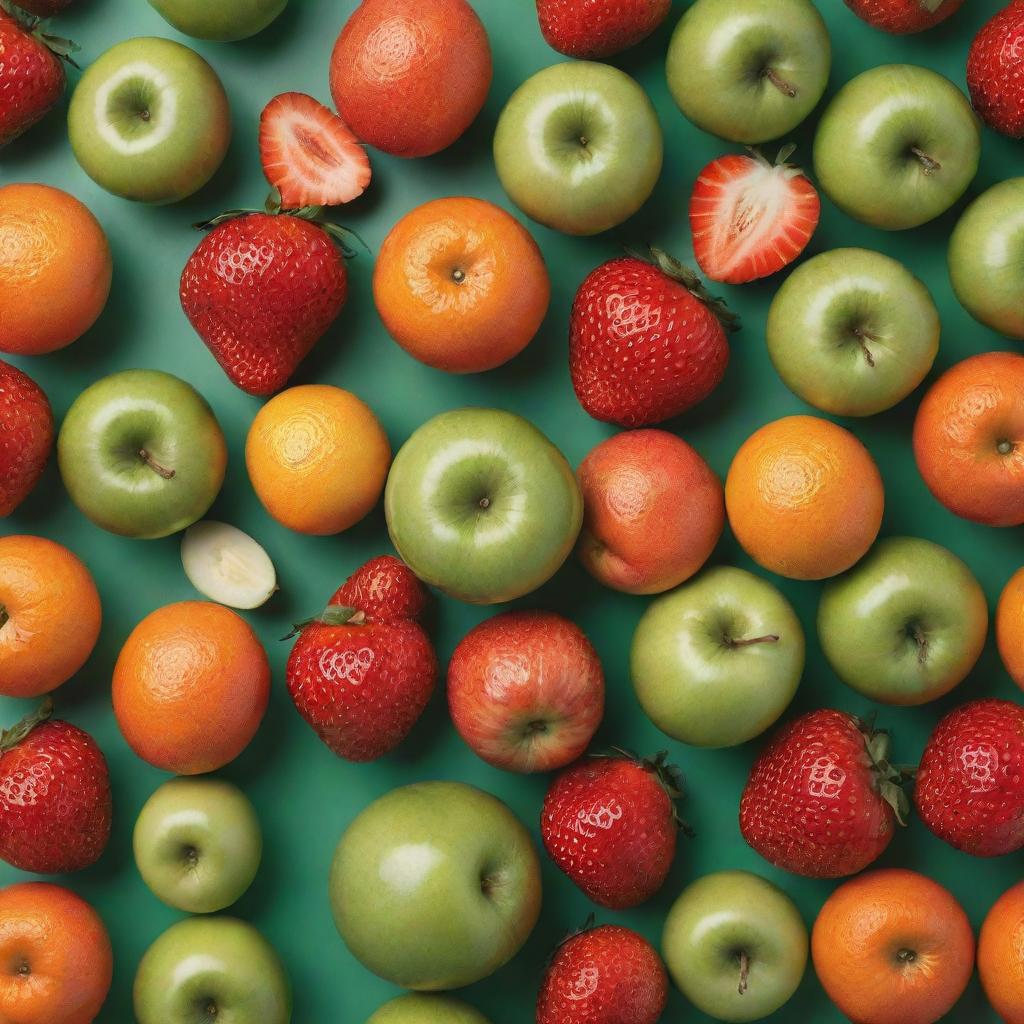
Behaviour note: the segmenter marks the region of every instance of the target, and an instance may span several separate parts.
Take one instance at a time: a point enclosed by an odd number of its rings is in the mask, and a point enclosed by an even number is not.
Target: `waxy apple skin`
[[[486,1018],[472,1007],[460,1000],[445,996],[420,994],[416,993],[401,996],[383,1005],[369,1019],[365,1024],[491,1024]]]
[[[351,951],[369,970],[402,987],[426,992],[459,988],[489,976],[517,953],[538,921],[541,897],[540,865],[528,832],[500,800],[474,787],[458,782],[423,782],[395,789],[370,805],[349,826],[338,845],[330,872],[330,896],[337,928]]]
[[[826,25],[810,0],[697,0],[684,14],[676,28],[668,51],[667,70],[669,89],[684,115],[701,129],[725,139],[748,144],[767,142],[791,132],[811,113],[825,91],[831,66],[831,45]]]
[[[985,191],[969,205],[960,218],[951,236],[948,253],[950,279],[957,298],[967,311],[981,323],[1010,338],[1024,341],[1024,176],[1002,181]]]
[[[793,392],[818,409],[840,416],[868,416],[889,408],[910,394],[927,376],[938,352],[941,328],[939,315],[927,287],[899,262],[880,253],[855,247],[824,252],[799,265],[780,287],[770,307],[766,331],[769,355],[781,378]]]
[[[770,583],[744,570],[731,567],[715,567],[650,603],[633,636],[630,664],[633,683],[641,707],[658,728],[676,740],[702,747],[722,747],[740,744],[760,734],[777,720],[794,696],[802,674],[805,657],[805,637],[798,618],[786,598]]]
[[[247,38],[263,30],[281,14],[287,5],[288,0],[149,0],[152,7],[176,29],[186,35],[200,39],[225,42]]]
[[[897,537],[881,540],[853,570],[825,585],[818,611],[818,634],[824,653],[838,676],[855,690],[881,703],[903,706],[919,705],[941,697],[959,684],[975,664],[983,648],[988,628],[988,609],[982,589],[968,567],[947,549],[920,538]]]
[[[848,82],[835,96],[821,117],[814,143],[814,165],[820,187],[834,203],[855,219],[882,229],[899,230],[920,226],[943,213],[961,197],[976,174],[980,158],[980,125],[965,95],[948,79],[929,69],[907,64],[892,64],[874,67]]]

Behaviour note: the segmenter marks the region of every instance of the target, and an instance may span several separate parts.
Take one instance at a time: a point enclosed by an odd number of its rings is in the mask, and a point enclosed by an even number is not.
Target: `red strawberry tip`
[[[4,730],[0,730],[0,754],[13,749],[26,739],[36,727],[49,719],[53,715],[54,707],[52,699],[47,697],[37,709],[26,716],[14,726]]]
[[[366,615],[362,610],[349,606],[328,604],[320,614],[306,619],[294,624],[291,632],[280,639],[284,641],[290,639],[309,626],[316,624],[331,626],[352,625],[356,626],[366,624]]]
[[[874,729],[872,721],[862,721],[858,719],[857,724],[864,738],[865,748],[872,765],[880,796],[892,807],[898,823],[902,826],[906,826],[910,810],[910,802],[903,785],[908,779],[913,777],[914,769],[904,766],[893,765],[889,759],[891,738],[887,731]]]

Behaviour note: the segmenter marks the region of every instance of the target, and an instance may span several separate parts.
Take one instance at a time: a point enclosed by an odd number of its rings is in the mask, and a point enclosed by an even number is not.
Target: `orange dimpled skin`
[[[932,385],[921,403],[914,425],[913,446],[919,470],[932,495],[955,515],[990,526],[1013,526],[1024,524],[1024,356],[1005,352],[990,352],[968,358],[952,367]]]
[[[1001,594],[997,606],[995,620],[997,647],[1006,670],[1018,687],[1024,690],[1024,567],[1011,577]]]
[[[831,1000],[854,1024],[932,1024],[946,1015],[962,994],[970,978],[974,961],[974,938],[968,918],[955,898],[942,886],[919,873],[904,869],[883,869],[862,874],[837,888],[822,907],[812,932],[812,957],[818,977]]]
[[[808,580],[829,578],[851,567],[866,553],[879,533],[884,507],[884,489],[880,473],[870,453],[852,433],[827,420],[810,416],[791,416],[772,422],[756,431],[741,447],[730,466],[725,489],[728,520],[743,549],[764,568],[790,578]]]
[[[988,1000],[1005,1024],[1024,1024],[1024,881],[1006,891],[991,908],[983,923],[979,934],[977,963],[980,980]]]
[[[60,190],[39,184],[13,184],[0,188],[0,351],[23,355],[38,355],[58,350],[74,342],[93,325],[106,304],[111,285],[112,267],[109,245],[100,223],[80,201]]]
[[[0,695],[25,698],[48,693],[64,683],[80,669],[92,652],[99,634],[102,616],[100,598],[89,570],[70,550],[46,538],[24,535],[10,535],[0,539]]]
[[[124,644],[114,670],[112,693],[115,716],[126,740],[139,757],[157,767],[183,776],[215,771],[238,756],[254,736],[267,709],[271,674],[267,656],[253,630],[240,616],[226,607],[208,602],[190,601],[172,604],[156,610],[139,623]]]
[[[434,368],[457,373],[483,372],[515,357],[535,336],[546,314],[550,299],[550,282],[541,252],[529,232],[512,216],[490,202],[462,197],[436,200],[416,208],[399,221],[383,243],[376,266],[373,284],[377,309],[390,334],[410,355]]]
[[[48,883],[34,882],[12,885],[0,891],[0,1020],[7,1024],[93,1024],[107,996],[112,980],[113,961],[110,939],[100,917],[90,905],[68,889]]]

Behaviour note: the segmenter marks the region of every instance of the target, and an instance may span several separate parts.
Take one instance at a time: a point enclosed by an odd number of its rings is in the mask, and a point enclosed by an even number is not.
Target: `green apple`
[[[137,1024],[287,1024],[291,1019],[291,997],[288,979],[277,953],[255,928],[244,922],[228,917],[192,917],[170,927],[148,948],[139,965],[134,984],[134,1008]]]
[[[811,0],[696,0],[679,21],[668,50],[667,73],[670,91],[685,116],[703,130],[732,141],[753,144],[774,140],[794,130],[811,112],[824,94],[830,72],[831,48],[827,27]]]
[[[146,802],[135,824],[133,839],[135,861],[142,878],[155,895],[170,906],[194,914],[212,913],[226,908],[238,900],[254,881],[262,855],[261,829],[254,808],[243,792],[229,782],[209,777],[172,779],[159,787]]]
[[[592,235],[615,227],[640,209],[652,193],[663,166],[663,137],[654,107],[643,89],[623,71],[601,63],[574,61],[548,67],[527,80],[510,98],[499,119],[494,140],[494,155],[498,175],[508,195],[528,216],[549,227],[573,235]]]
[[[390,536],[401,557],[422,580],[459,599],[479,605],[510,601],[536,589],[556,572],[573,549],[582,524],[582,499],[573,471],[559,450],[532,424],[515,414],[494,409],[466,408],[440,414],[420,427],[398,452],[388,476],[385,493],[385,510]]]
[[[263,30],[281,14],[287,5],[288,0],[149,0],[150,4],[166,21],[183,34],[199,39],[217,41],[234,41],[250,37]]]
[[[664,929],[663,953],[670,975],[686,997],[703,1013],[724,1022],[750,1022],[772,1014],[790,999],[803,979],[808,957],[808,931],[792,899],[773,884],[753,873],[733,870],[714,873],[698,879],[683,891],[669,912]]]
[[[956,296],[967,311],[980,322],[1006,336],[1024,341],[1024,177],[1015,177],[1002,182],[988,189],[970,204],[960,218],[951,236],[948,254],[950,279]]]
[[[221,489],[228,455],[223,434],[211,408],[189,383],[164,372],[152,370],[127,370],[104,377],[82,392],[69,409],[58,436],[58,465],[69,495],[81,511],[99,527],[130,537],[152,539],[166,536],[186,528],[205,514]]]
[[[445,996],[418,994],[408,994],[392,1000],[381,1007],[370,1017],[366,1024],[489,1024],[488,1020],[472,1007],[460,1000]]]
[[[703,747],[722,747],[740,744],[760,734],[777,720],[793,698],[803,670],[805,655],[804,633],[792,606],[772,584],[740,568],[715,567],[650,603],[632,636],[631,675],[640,705],[658,728],[679,741]]]
[[[980,156],[980,127],[966,96],[948,79],[927,68],[905,64],[891,64],[873,68],[852,79],[835,96],[821,118],[814,143],[814,165],[821,188],[833,202],[855,219],[879,228],[895,230],[914,228],[942,214],[961,197],[977,172]]]
[[[67,117],[72,151],[85,172],[106,190],[124,198],[154,204],[172,203],[191,195],[208,182],[224,160],[230,140],[231,124],[228,99],[216,72],[198,53],[179,43],[159,38],[141,37],[116,44],[86,68],[73,95]]]
[[[423,782],[395,789],[366,808],[350,825],[337,847],[330,873],[330,896],[337,928],[352,953],[370,970],[399,986],[419,990],[443,990],[465,986],[488,976],[519,952],[540,915],[541,887],[539,861],[528,832],[500,800],[474,787],[459,782]]]
[[[967,566],[947,549],[921,538],[895,537],[880,541],[851,571],[825,585],[818,611],[818,632],[823,651],[838,676],[855,690],[881,703],[903,706],[918,705],[941,697],[960,683],[975,664],[984,646],[988,625],[987,602],[979,584]]]
[[[839,416],[867,416],[889,408],[910,394],[928,374],[938,352],[941,320],[927,287],[901,263],[881,253],[853,247],[824,252],[799,266],[783,283],[770,306],[766,334],[769,354],[782,380],[794,393],[816,408]]]

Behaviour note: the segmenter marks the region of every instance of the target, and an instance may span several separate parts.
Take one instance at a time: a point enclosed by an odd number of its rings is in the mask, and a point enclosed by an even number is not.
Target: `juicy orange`
[[[1017,571],[1008,581],[1001,594],[997,605],[995,621],[997,646],[1005,668],[1016,684],[1024,690],[1024,568]]]
[[[991,1005],[1006,1024],[1024,1024],[1024,881],[1008,889],[991,908],[983,923],[979,934],[977,962],[980,980]]]

